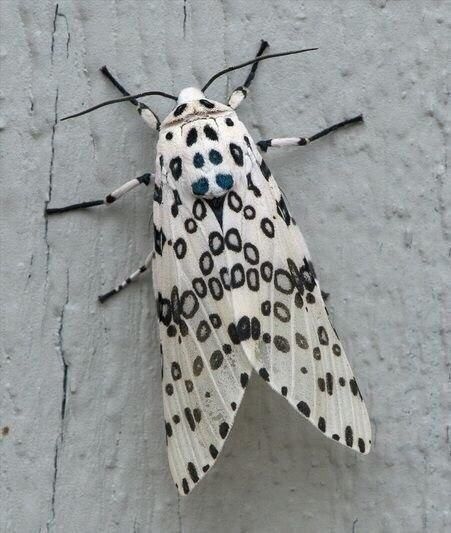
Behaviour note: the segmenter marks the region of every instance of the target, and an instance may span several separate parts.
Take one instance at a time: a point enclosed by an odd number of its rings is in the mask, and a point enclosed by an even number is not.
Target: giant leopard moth
[[[108,104],[127,100],[132,102],[148,125],[159,132],[155,172],[131,180],[103,199],[45,210],[48,215],[111,203],[136,186],[154,181],[154,246],[142,266],[111,291],[99,297],[101,303],[120,291],[152,265],[154,287],[159,317],[165,426],[170,470],[179,492],[187,495],[213,465],[229,433],[253,370],[325,435],[363,454],[368,453],[371,445],[371,428],[365,404],[336,332],[331,323],[309,254],[301,233],[290,213],[281,191],[260,153],[274,146],[305,145],[343,126],[361,121],[361,115],[336,124],[312,136],[262,140],[256,144],[235,111],[247,95],[259,61],[314,49],[263,55],[268,44],[263,40],[255,59],[219,72],[201,89],[191,87],[183,89],[177,97],[158,91],[130,95],[105,66],[101,70],[124,96],[98,105],[66,118],[78,116]],[[253,65],[245,82],[233,92],[226,105],[206,98],[205,90],[218,76],[247,65]],[[137,99],[149,95],[158,95],[176,100],[176,106],[162,123],[152,110]]]

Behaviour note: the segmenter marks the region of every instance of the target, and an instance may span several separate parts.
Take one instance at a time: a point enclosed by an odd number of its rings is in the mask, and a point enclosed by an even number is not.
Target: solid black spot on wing
[[[167,437],[171,437],[173,433],[171,424],[168,422],[165,423],[165,428]]]
[[[345,439],[347,446],[352,447],[353,445],[353,431],[351,427],[349,426],[347,426],[345,430]]]
[[[161,205],[162,201],[162,188],[155,184],[154,192],[154,196],[153,197],[154,201]]]
[[[186,142],[187,146],[191,146],[197,142],[198,136],[197,129],[194,127],[189,130],[189,131],[186,138]]]
[[[211,465],[206,464],[208,465],[204,465],[202,468],[203,472],[205,473],[209,470],[210,466]]]
[[[211,140],[216,141],[218,140],[218,136],[216,132],[211,126],[207,124],[204,128],[204,132],[207,138]]]
[[[237,407],[237,406],[236,402],[231,402],[231,407],[233,411],[235,411]]]
[[[187,464],[189,474],[193,482],[196,483],[200,480],[199,479],[195,465],[191,462],[189,462],[188,465]]]
[[[233,120],[229,117],[227,118],[226,118],[225,122],[227,126],[232,127],[234,124]]]
[[[303,366],[302,368],[301,366],[301,371],[303,374],[307,374],[308,373],[308,369],[307,368]]]
[[[188,482],[186,478],[183,478],[182,482],[182,486],[183,488],[184,494],[188,494],[189,492],[189,487]]]
[[[318,428],[324,433],[326,430],[326,422],[324,418],[323,417],[319,417],[318,422]]]
[[[259,374],[265,381],[269,382],[270,380],[269,375],[267,369],[263,367],[264,368],[260,368],[259,373]]]
[[[190,408],[188,407],[187,406],[184,410],[185,417],[189,425],[191,430],[194,432],[195,430],[195,422]]]
[[[365,451],[365,443],[362,438],[359,438],[358,441],[358,446],[361,453],[364,453]]]
[[[320,390],[320,391],[324,392],[325,390],[325,382],[324,378],[320,377],[319,377],[317,381],[318,382],[318,386]]]
[[[339,381],[340,386],[343,386],[341,387],[345,386],[346,382],[344,378],[342,377],[340,377],[338,381]]]
[[[213,459],[217,459],[216,458],[218,455],[218,451],[214,445],[212,443],[209,448],[210,455],[211,455]]]
[[[166,237],[162,229],[157,229],[157,228],[154,224],[154,234],[155,252],[161,256],[163,251],[166,240]]]
[[[327,393],[330,395],[334,394],[333,393],[333,377],[331,373],[327,371],[326,376],[326,383]]]
[[[194,386],[192,381],[190,380],[185,380],[185,387],[188,393],[190,393],[194,390]]]
[[[243,341],[249,339],[251,335],[251,329],[250,320],[248,316],[242,316],[238,321],[236,329],[238,337],[239,337],[240,341]]]
[[[286,224],[288,226],[289,226],[291,222],[291,218],[283,196],[281,196],[279,201],[276,202],[277,207],[277,211]]]
[[[179,415],[175,414],[172,419],[174,420],[172,421],[176,424],[178,424],[180,421],[180,419]]]
[[[261,307],[261,311],[264,317],[265,316],[269,316],[271,313],[272,304],[271,303],[269,300],[266,300],[262,302]]]
[[[304,416],[309,417],[311,412],[310,408],[306,402],[302,401],[301,401],[297,404],[297,408]]]
[[[243,389],[246,388],[246,387],[248,383],[249,377],[247,373],[241,373],[240,380],[241,385]]]
[[[260,336],[261,330],[261,325],[259,319],[256,317],[252,317],[251,322],[251,335],[253,340],[258,340]]]
[[[340,440],[340,436],[337,434],[333,434],[332,437],[335,441],[339,441]]]
[[[194,408],[193,411],[193,415],[196,422],[197,423],[199,424],[201,420],[202,416],[202,413],[200,409],[198,408]]]
[[[269,344],[271,341],[271,335],[268,333],[264,333],[262,336],[263,341],[267,344]]]
[[[354,396],[357,396],[359,392],[359,391],[355,378],[351,378],[349,381],[349,384],[352,392]]]
[[[282,386],[281,390],[281,394],[285,397],[287,396],[288,390],[286,386]]]
[[[271,175],[271,171],[270,170],[263,159],[262,160],[260,164],[260,169],[262,173],[266,180],[270,180],[269,179]]]
[[[229,429],[229,424],[226,422],[222,422],[219,427],[219,432],[222,439],[225,439],[228,433]]]
[[[166,393],[170,396],[173,394],[174,390],[174,388],[172,384],[170,383],[168,383],[165,388]]]
[[[165,138],[168,140],[172,140],[173,136],[173,133],[171,132],[167,132]]]

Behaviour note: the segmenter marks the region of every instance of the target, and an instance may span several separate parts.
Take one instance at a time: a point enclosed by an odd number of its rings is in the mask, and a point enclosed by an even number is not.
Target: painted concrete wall
[[[0,0],[0,167],[1,175],[0,532],[320,532],[442,532],[449,528],[450,469],[449,367],[451,296],[449,281],[450,236],[449,137],[449,46],[451,2],[442,0],[306,1],[182,0],[59,0]],[[262,63],[249,98],[239,112],[256,139],[274,136],[309,135],[336,121],[363,111],[366,125],[345,130],[308,147],[273,150],[266,159],[291,200],[291,208],[308,241],[323,287],[331,293],[329,306],[370,409],[375,444],[371,455],[362,458],[324,438],[256,378],[250,387],[231,436],[215,468],[188,499],[179,498],[170,478],[164,443],[156,318],[150,276],[101,308],[95,299],[139,265],[151,245],[151,188],[130,195],[109,209],[99,208],[46,220],[43,215],[45,202],[55,206],[102,196],[126,180],[153,168],[155,138],[127,103],[107,108],[77,120],[57,123],[63,115],[118,95],[97,70],[106,62],[132,90],[157,89],[176,92],[183,86],[200,83],[221,67],[251,58],[261,37],[270,41],[273,51],[319,45],[319,52]],[[208,95],[221,100],[245,78],[244,70],[215,82]],[[153,98],[154,107],[164,116],[170,109],[170,102]]]

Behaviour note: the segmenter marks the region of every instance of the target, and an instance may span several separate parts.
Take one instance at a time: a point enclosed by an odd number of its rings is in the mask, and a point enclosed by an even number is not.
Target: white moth
[[[290,213],[280,189],[256,146],[265,151],[271,146],[304,145],[344,125],[362,120],[361,116],[337,124],[309,138],[270,139],[256,143],[234,111],[246,96],[259,60],[284,54],[261,56],[267,45],[263,40],[256,59],[218,73],[202,89],[184,88],[177,98],[164,93],[150,92],[178,100],[176,107],[161,124],[154,112],[124,90],[104,66],[102,71],[126,97],[115,101],[132,100],[147,123],[159,132],[155,173],[132,180],[103,199],[46,211],[51,214],[78,208],[110,203],[141,183],[148,184],[154,178],[154,200],[153,211],[155,246],[141,267],[114,290],[101,297],[101,301],[119,291],[153,263],[153,279],[159,317],[162,361],[162,383],[169,463],[173,478],[180,493],[187,495],[214,464],[230,431],[253,370],[325,435],[363,454],[368,453],[371,443],[371,428],[366,408],[343,348],[331,323],[304,239]],[[208,99],[203,92],[219,75],[248,64],[254,64],[245,84],[233,92],[227,105]]]

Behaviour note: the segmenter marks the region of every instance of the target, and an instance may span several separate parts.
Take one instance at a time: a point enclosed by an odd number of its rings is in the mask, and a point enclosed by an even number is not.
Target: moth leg
[[[363,117],[360,113],[360,115],[333,125],[310,137],[276,138],[258,141],[257,144],[262,151],[266,152],[269,147],[277,147],[298,145],[302,146],[310,143],[342,127],[355,123],[363,122]]]
[[[155,130],[159,130],[160,125],[160,121],[157,115],[146,105],[142,103],[135,99],[130,99],[131,103],[135,105],[139,114],[144,121],[150,128]],[[130,94],[115,77],[114,77],[106,66],[102,66],[100,70],[124,96],[130,96]]]
[[[128,192],[132,190],[136,187],[141,184],[148,186],[153,175],[149,173],[146,173],[127,182],[109,194],[103,199],[90,201],[69,205],[59,208],[46,208],[45,212],[47,215],[51,215],[79,209],[102,205],[109,205],[113,203]]]
[[[247,96],[249,87],[255,76],[256,71],[259,63],[254,63],[243,85],[235,89],[229,98],[228,104],[231,108],[236,109]],[[260,57],[268,46],[269,46],[268,41],[262,40],[258,51],[256,57]]]
[[[113,289],[106,293],[98,297],[99,301],[103,303],[112,296],[118,293],[126,287],[132,282],[136,280],[139,276],[149,268],[155,256],[155,250],[152,250],[148,255],[145,260],[142,266],[125,279],[123,282]]]

